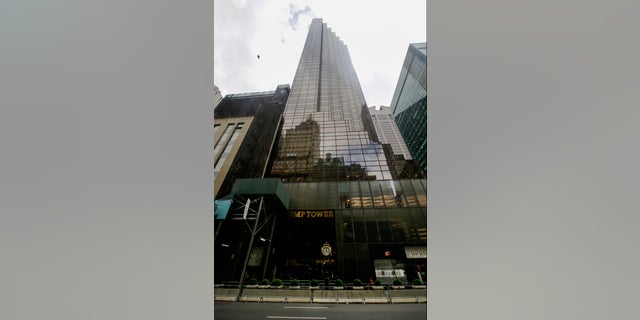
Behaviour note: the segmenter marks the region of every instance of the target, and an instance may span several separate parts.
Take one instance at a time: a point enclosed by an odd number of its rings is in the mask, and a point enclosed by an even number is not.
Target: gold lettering
[[[301,210],[295,211],[291,210],[293,211],[289,211],[289,215],[294,218],[334,218],[336,213],[332,210]]]

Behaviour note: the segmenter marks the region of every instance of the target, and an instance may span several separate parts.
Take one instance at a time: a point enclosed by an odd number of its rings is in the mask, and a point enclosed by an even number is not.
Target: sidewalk
[[[241,291],[237,288],[214,288],[214,301],[239,302],[254,302],[299,303],[361,304],[427,303],[427,289],[393,289],[387,288],[383,289],[370,289],[356,290],[350,289],[342,290],[330,289],[326,290],[305,288],[299,289],[277,288],[245,288]]]

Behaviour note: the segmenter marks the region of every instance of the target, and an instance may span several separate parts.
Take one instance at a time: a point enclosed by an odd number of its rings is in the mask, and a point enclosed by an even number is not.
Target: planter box
[[[385,288],[383,287],[385,286],[378,286],[374,285],[373,287],[372,285],[372,289],[380,290]]]
[[[392,289],[403,289],[406,287],[403,285],[392,285],[392,287],[391,285]]]
[[[353,289],[356,290],[362,290],[365,288],[362,286],[353,286]]]
[[[336,290],[342,290],[345,288],[342,286],[334,286],[333,289]]]
[[[309,289],[312,290],[318,290],[319,288],[319,286],[310,286]]]
[[[412,287],[415,289],[426,289],[426,285],[413,285]]]
[[[265,289],[266,288],[270,288],[270,285],[258,285],[258,288]]]
[[[270,286],[270,288],[275,289],[280,289],[284,287],[281,285],[279,286]]]
[[[258,288],[258,285],[247,285],[244,287],[249,288]]]
[[[299,285],[295,286],[289,286],[289,289],[299,289],[302,287]]]

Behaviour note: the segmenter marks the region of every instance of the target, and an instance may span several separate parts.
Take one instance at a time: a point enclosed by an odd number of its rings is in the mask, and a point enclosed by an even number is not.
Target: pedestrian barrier
[[[406,303],[427,303],[426,289],[380,290],[320,290],[298,289],[275,289],[245,288],[241,291],[237,288],[214,288],[214,301],[239,302],[254,302],[261,303],[265,302],[290,303],[315,303],[338,304],[383,304]]]
[[[422,289],[406,289],[404,290],[390,290],[389,293],[390,303],[421,303],[422,300],[427,301],[427,294],[426,290]]]
[[[242,294],[239,300],[243,302],[267,302],[290,303],[306,303],[311,301],[310,290],[299,290],[277,289],[245,289]]]
[[[240,289],[236,288],[214,288],[214,301],[235,302],[237,301]]]

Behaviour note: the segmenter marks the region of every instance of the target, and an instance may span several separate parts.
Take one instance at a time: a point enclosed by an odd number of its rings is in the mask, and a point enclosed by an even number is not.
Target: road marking
[[[326,309],[329,307],[310,307],[298,306],[300,307],[296,306],[287,306],[283,308],[305,309]]]
[[[267,318],[272,319],[304,319],[315,320],[319,320],[328,319],[325,317],[303,317],[279,316],[267,316]]]

